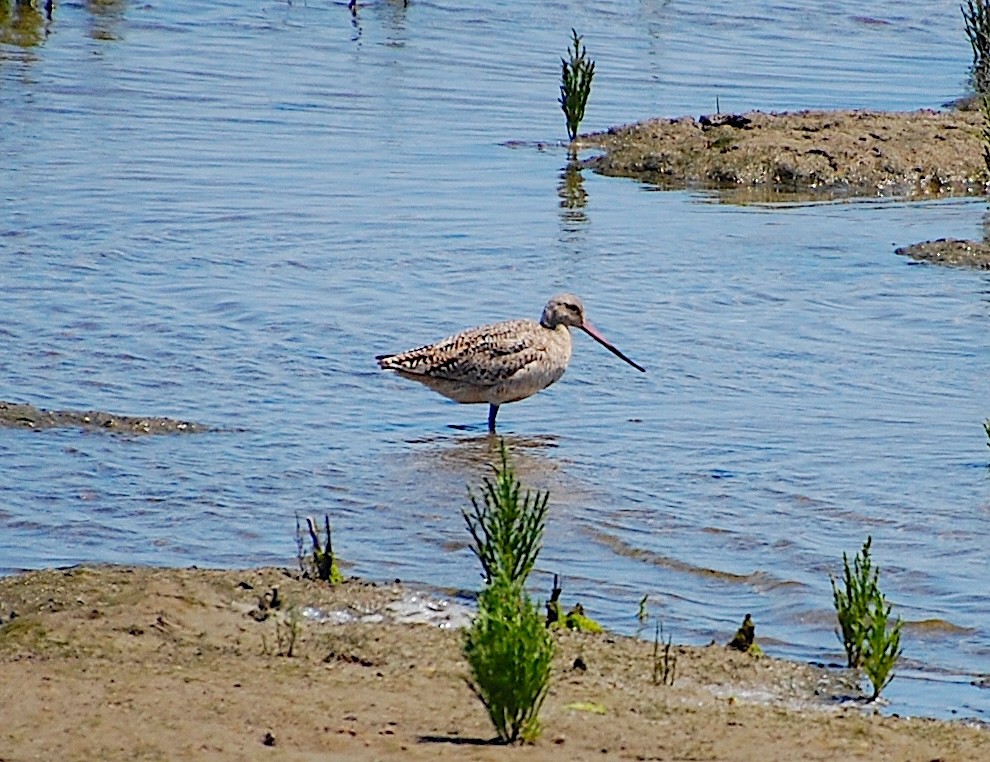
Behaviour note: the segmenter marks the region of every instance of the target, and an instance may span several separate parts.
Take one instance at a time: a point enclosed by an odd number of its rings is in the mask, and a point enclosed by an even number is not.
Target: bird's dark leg
[[[496,416],[499,408],[499,405],[490,402],[490,406],[488,418],[488,429],[490,433],[494,434],[496,430],[495,425]]]

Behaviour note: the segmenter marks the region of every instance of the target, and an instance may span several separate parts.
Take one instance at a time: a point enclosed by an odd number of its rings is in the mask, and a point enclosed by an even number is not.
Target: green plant
[[[474,542],[471,549],[480,561],[488,583],[499,577],[522,584],[533,568],[541,544],[548,507],[549,492],[537,493],[532,497],[528,489],[520,502],[521,485],[508,462],[508,454],[503,440],[500,445],[500,466],[494,466],[495,480],[484,478],[481,505],[469,488],[472,511],[462,510],[462,514]]]
[[[830,577],[833,594],[833,601],[836,611],[840,629],[838,633],[846,651],[848,667],[857,668],[862,664],[864,644],[870,619],[869,614],[870,605],[875,596],[876,582],[878,572],[873,570],[870,555],[870,549],[872,538],[868,537],[861,551],[855,558],[851,568],[846,552],[843,553],[844,576],[841,590],[834,577]]]
[[[275,625],[277,646],[279,655],[291,658],[294,654],[295,648],[302,631],[302,617],[297,607],[291,607],[286,614],[283,622],[276,619]]]
[[[889,627],[891,608],[880,595],[878,603],[872,611],[866,639],[863,665],[863,670],[873,686],[873,692],[869,700],[874,701],[894,677],[893,669],[901,654],[900,639],[902,623],[899,618]]]
[[[984,93],[978,96],[980,110],[983,118],[983,122],[980,135],[982,143],[984,163],[987,172],[987,176],[990,177],[990,94]]]
[[[296,519],[296,531],[297,559],[303,576],[309,578],[315,577],[332,585],[338,584],[344,581],[343,576],[339,570],[332,546],[332,535],[328,516],[325,515],[325,542],[321,538],[315,520],[311,517],[306,518],[307,527],[312,546],[312,554],[308,558],[304,548],[304,541],[298,515]]]
[[[464,635],[463,651],[470,667],[469,685],[484,705],[500,739],[507,743],[535,740],[540,731],[538,714],[547,693],[554,650],[554,642],[536,605],[523,589],[539,552],[547,510],[548,492],[531,499],[529,492],[519,501],[521,486],[509,462],[507,450],[503,440],[500,444],[500,466],[494,467],[496,480],[484,479],[483,506],[469,493],[474,511],[461,511],[474,543],[472,549],[485,572],[485,585],[479,595],[477,617]]]
[[[569,139],[573,141],[576,137],[578,128],[583,118],[594,74],[595,62],[586,57],[586,48],[580,44],[582,39],[572,27],[571,47],[568,48],[569,60],[561,58],[562,71],[559,102],[565,115]]]
[[[563,614],[559,600],[562,590],[559,574],[554,574],[554,580],[551,597],[546,601],[546,613],[545,626],[550,629],[558,629],[565,628],[573,631],[595,633],[600,633],[604,631],[603,627],[595,620],[587,616],[583,607],[580,603],[576,603],[566,614]]]
[[[560,627],[561,607],[559,601],[562,590],[559,575],[555,573],[554,575],[551,596],[545,603],[546,613],[545,625],[547,628]]]
[[[844,574],[842,587],[831,577],[834,604],[840,628],[839,635],[846,651],[848,667],[861,668],[873,684],[873,693],[869,700],[875,700],[893,677],[893,668],[901,653],[900,642],[901,622],[899,618],[891,624],[890,619],[891,607],[878,587],[879,569],[874,567],[870,555],[872,537],[868,536],[862,548],[850,565],[847,555],[843,553]]]
[[[292,657],[302,632],[303,626],[303,616],[297,607],[293,606],[284,609],[285,602],[279,595],[277,586],[260,598],[258,608],[251,612],[251,616],[258,622],[273,618],[275,627],[275,641],[277,650],[273,652],[264,634],[261,635],[262,643],[262,653],[267,656],[274,653],[280,656]],[[280,617],[280,609],[285,611]]]
[[[577,632],[598,633],[604,632],[604,628],[596,621],[586,615],[584,608],[580,603],[576,603],[562,618],[557,620],[553,627],[558,629],[563,628]]]
[[[663,640],[663,625],[658,621],[655,626],[655,635],[653,647],[653,665],[652,676],[654,685],[667,684],[673,687],[675,675],[677,656],[671,653],[672,641],[672,635],[669,635],[666,641]],[[661,656],[661,643],[663,647]]]
[[[990,82],[990,0],[967,0],[960,8],[965,21],[965,30],[973,51],[973,62],[971,70],[971,83],[978,96],[987,93]]]
[[[500,739],[504,742],[534,741],[540,733],[538,714],[548,690],[554,643],[534,602],[516,585],[500,577],[488,584],[479,596],[477,617],[465,636],[464,649],[471,671],[470,687],[484,705]]]
[[[751,614],[746,614],[741,625],[727,646],[743,652],[752,653],[758,653],[759,647],[755,641],[755,624],[752,618]]]

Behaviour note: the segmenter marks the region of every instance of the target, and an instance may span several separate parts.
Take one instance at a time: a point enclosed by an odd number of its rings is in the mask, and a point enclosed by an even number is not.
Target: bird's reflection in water
[[[412,510],[422,516],[432,516],[460,536],[460,509],[468,505],[468,489],[478,494],[485,478],[494,478],[494,468],[500,464],[500,443],[504,441],[508,453],[509,463],[524,491],[551,491],[551,503],[558,506],[584,492],[567,472],[567,462],[561,460],[557,437],[553,435],[508,435],[504,436],[443,434],[409,440],[406,452],[388,458],[389,480],[409,496],[409,500],[419,505]]]
[[[409,444],[415,445],[415,451],[409,454],[412,460],[418,462],[424,473],[434,475],[440,472],[458,476],[469,484],[477,482],[480,474],[490,475],[490,467],[499,464],[501,443],[504,442],[509,454],[509,462],[518,477],[526,488],[547,489],[542,483],[555,481],[560,468],[558,459],[546,456],[548,452],[559,447],[556,435],[494,435],[486,433],[482,434],[456,435],[436,435],[409,440]],[[470,427],[451,426],[452,429],[470,431]]]
[[[470,536],[465,527],[461,511],[471,507],[469,491],[480,501],[485,479],[494,479],[496,466],[500,465],[500,444],[505,443],[511,468],[521,484],[521,494],[549,491],[550,517],[543,556],[552,571],[561,569],[552,562],[563,546],[553,548],[565,536],[571,536],[587,506],[596,504],[600,497],[597,489],[582,478],[563,448],[564,442],[552,434],[531,435],[451,432],[406,439],[382,460],[380,505],[387,510],[387,521],[394,526],[395,548],[387,549],[379,545],[376,551],[396,554],[396,572],[401,575],[402,558],[412,552],[422,557],[424,553],[435,562],[429,583],[473,590],[477,583],[478,568],[469,548]],[[576,574],[576,567],[569,563],[569,571]]]

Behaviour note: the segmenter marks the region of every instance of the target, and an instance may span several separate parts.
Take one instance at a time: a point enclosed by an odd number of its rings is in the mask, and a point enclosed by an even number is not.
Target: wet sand
[[[0,758],[83,760],[167,759],[502,760],[616,759],[651,760],[970,760],[990,760],[990,731],[967,724],[880,716],[868,708],[821,698],[848,689],[839,672],[739,652],[721,645],[673,647],[677,659],[674,685],[654,683],[652,643],[608,634],[556,633],[558,648],[550,692],[541,715],[543,732],[535,745],[523,749],[498,745],[483,707],[468,688],[459,632],[424,624],[404,624],[389,614],[388,604],[411,595],[399,584],[375,585],[353,580],[333,588],[278,568],[225,571],[131,567],[92,567],[35,572],[0,579],[0,708]],[[340,625],[299,615],[307,605],[326,612],[349,612],[352,620]],[[280,604],[271,608],[272,588],[278,588]]]

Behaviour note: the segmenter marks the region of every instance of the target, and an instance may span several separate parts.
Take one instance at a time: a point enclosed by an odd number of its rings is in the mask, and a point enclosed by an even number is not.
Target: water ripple
[[[980,237],[984,210],[979,200],[732,206],[713,193],[659,192],[627,181],[569,173],[557,96],[558,61],[575,26],[599,67],[583,128],[600,129],[648,116],[812,107],[930,108],[962,94],[969,58],[958,14],[915,0],[866,14],[860,3],[784,3],[761,0],[714,8],[664,2],[502,4],[369,2],[354,19],[343,4],[197,4],[182,0],[162,6],[58,4],[48,38],[32,49],[0,44],[0,267],[4,273],[0,397],[56,409],[94,409],[201,421],[220,430],[191,439],[136,440],[75,431],[0,431],[0,572],[85,561],[232,566],[294,563],[296,515],[331,515],[337,549],[357,574],[475,590],[479,580],[459,513],[494,459],[483,408],[458,406],[378,372],[373,357],[497,318],[538,316],[548,296],[566,288],[584,296],[592,320],[649,370],[636,375],[578,335],[571,368],[556,387],[501,411],[500,422],[526,485],[551,491],[551,513],[536,582],[543,591],[560,572],[566,593],[610,626],[631,633],[642,595],[679,640],[727,640],[747,611],[774,652],[800,659],[838,660],[828,575],[872,533],[886,592],[904,619],[910,679],[890,685],[891,711],[987,716],[990,698],[971,682],[990,672],[990,610],[983,596],[990,497],[985,436],[990,275],[911,266],[892,254],[897,245],[948,235]]]

